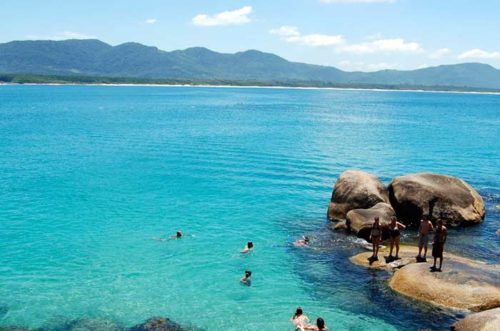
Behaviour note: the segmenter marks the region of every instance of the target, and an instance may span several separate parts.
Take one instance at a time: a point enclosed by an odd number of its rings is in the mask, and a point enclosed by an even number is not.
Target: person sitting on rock
[[[295,328],[295,330],[304,330],[306,325],[309,323],[309,319],[304,313],[303,315],[303,310],[301,307],[297,307],[295,314],[292,316],[291,321]]]
[[[248,253],[252,251],[254,246],[253,242],[249,241],[249,243],[248,241],[245,247],[241,252],[241,253],[246,254],[244,253]]]
[[[390,241],[390,253],[388,259],[389,261],[398,260],[399,258],[399,249],[401,230],[405,230],[406,226],[399,222],[398,222],[396,217],[392,215],[391,220],[391,222],[389,226]],[[394,245],[396,246],[396,250],[395,257],[392,256],[393,249]]]
[[[303,236],[303,238],[301,239],[299,239],[294,242],[294,246],[299,247],[305,247],[309,246],[310,242],[310,238],[307,236]]]
[[[328,330],[323,319],[324,318],[318,317],[316,321],[316,325],[309,324],[304,327],[304,330],[323,331],[324,331]]]
[[[443,220],[439,219],[437,223],[437,229],[436,227],[433,243],[432,255],[434,259],[434,263],[432,267],[431,266],[431,271],[436,271],[441,272],[443,257],[444,244],[445,244],[447,237],[447,228],[443,224]],[[439,268],[436,268],[436,263],[438,258],[440,259]]]
[[[246,270],[245,273],[245,274],[240,280],[241,283],[245,285],[250,286],[251,284],[251,280],[250,280],[252,273],[250,270]]]
[[[379,246],[382,236],[382,227],[381,227],[379,218],[378,216],[374,218],[374,222],[371,229],[369,238],[372,243],[372,247],[373,253],[371,257],[368,259],[371,261],[378,261],[378,256]]]
[[[433,226],[428,215],[424,215],[423,218],[420,223],[419,230],[418,255],[416,256],[417,262],[425,262],[426,260],[429,233],[433,231]],[[424,249],[424,254],[422,258],[421,252],[422,254],[422,249]]]

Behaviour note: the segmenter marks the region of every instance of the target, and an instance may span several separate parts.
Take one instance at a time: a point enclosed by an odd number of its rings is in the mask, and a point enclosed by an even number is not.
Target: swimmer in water
[[[181,239],[183,235],[181,230],[180,232],[180,230],[176,232],[176,234],[171,236],[167,238],[155,237],[151,238],[154,240],[161,241],[165,241],[170,239],[171,240]]]
[[[250,286],[251,284],[251,280],[250,280],[252,273],[250,270],[246,270],[245,273],[245,274],[240,280],[241,283],[245,285]]]
[[[245,254],[250,252],[252,251],[254,246],[253,242],[249,241],[249,243],[248,241],[245,247],[241,252],[241,253]]]
[[[295,314],[291,317],[291,321],[295,328],[295,330],[304,330],[308,322],[309,324],[309,319],[304,313],[303,315],[303,311],[302,307],[297,307]]]
[[[175,235],[173,235],[169,238],[174,239],[178,239],[182,238],[183,234],[182,235],[182,231],[178,230]]]
[[[325,324],[324,318],[318,317],[316,321],[316,325],[309,324],[304,327],[304,330],[322,331],[326,331],[328,330]]]
[[[299,247],[308,247],[310,243],[310,238],[307,236],[303,236],[303,238],[301,239],[299,239],[294,242],[294,246]]]

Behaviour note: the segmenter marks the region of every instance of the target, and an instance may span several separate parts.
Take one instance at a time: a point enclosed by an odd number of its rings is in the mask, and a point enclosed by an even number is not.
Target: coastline
[[[10,83],[0,82],[0,86],[7,85],[19,86],[23,85],[32,86],[100,86],[123,87],[179,87],[202,88],[229,88],[252,89],[274,89],[297,90],[329,90],[352,91],[363,91],[386,92],[406,92],[456,94],[469,94],[492,95],[500,95],[500,91],[467,91],[453,90],[411,89],[407,88],[403,89],[377,88],[349,87],[327,87],[305,86],[268,85],[255,85],[205,84],[164,84],[160,83],[156,84],[150,83],[71,83]]]

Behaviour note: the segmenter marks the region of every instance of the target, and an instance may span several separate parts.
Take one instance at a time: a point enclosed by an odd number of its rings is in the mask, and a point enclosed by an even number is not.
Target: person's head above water
[[[245,277],[247,278],[251,277],[252,273],[250,270],[246,270],[245,273]]]
[[[254,246],[253,242],[249,241],[248,243],[247,241],[247,248],[250,249],[254,247]]]
[[[294,317],[297,317],[302,315],[303,314],[303,310],[302,307],[297,307]]]
[[[182,230],[181,232],[180,230],[176,232],[176,236],[177,238],[181,238],[182,236]]]
[[[316,322],[316,326],[317,326],[319,330],[321,330],[325,329],[325,323],[323,319],[324,318],[318,317]]]
[[[308,242],[309,244],[310,240],[309,236],[304,236],[304,240],[307,244]]]

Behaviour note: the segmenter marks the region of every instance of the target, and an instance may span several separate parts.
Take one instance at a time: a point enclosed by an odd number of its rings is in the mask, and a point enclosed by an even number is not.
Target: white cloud
[[[252,6],[247,6],[231,11],[226,11],[212,15],[202,14],[196,15],[192,20],[192,24],[199,26],[214,26],[235,25],[239,25],[248,23],[252,20],[247,16],[253,12]]]
[[[348,60],[343,60],[338,63],[339,68],[348,71],[376,71],[390,69],[399,69],[401,68],[400,64],[394,63],[388,63],[384,62],[378,63],[353,62]]]
[[[500,59],[500,52],[495,51],[489,52],[484,50],[478,49],[471,49],[471,50],[462,53],[462,54],[458,55],[458,59]]]
[[[342,35],[311,34],[302,35],[297,27],[291,26],[282,26],[277,29],[273,29],[269,31],[271,34],[278,35],[282,39],[288,42],[292,43],[296,43],[314,47],[323,46],[331,46],[343,44],[345,41]]]
[[[376,40],[369,42],[360,43],[356,44],[350,44],[342,46],[337,49],[338,52],[343,52],[359,54],[376,53],[404,52],[411,53],[418,53],[423,51],[422,47],[418,43],[414,42],[406,42],[404,39],[398,38],[394,39],[384,39]]]
[[[439,59],[451,53],[451,50],[447,48],[442,48],[430,53],[428,57],[432,59]]]
[[[35,40],[55,40],[76,39],[96,39],[97,37],[90,35],[69,31],[65,31],[51,36],[29,35],[25,37],[28,39]]]
[[[320,0],[321,2],[326,3],[336,3],[343,4],[362,3],[393,3],[397,1],[395,0]]]
[[[155,18],[152,18],[145,20],[145,23],[149,24],[153,24],[157,23],[157,19]]]

